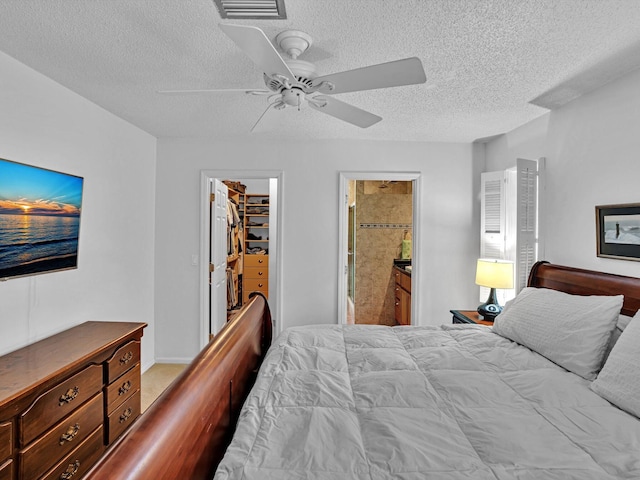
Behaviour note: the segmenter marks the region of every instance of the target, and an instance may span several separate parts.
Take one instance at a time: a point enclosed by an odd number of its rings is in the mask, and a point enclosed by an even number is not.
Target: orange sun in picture
[[[23,211],[24,214],[28,213],[31,207],[28,205],[22,205],[21,207]]]

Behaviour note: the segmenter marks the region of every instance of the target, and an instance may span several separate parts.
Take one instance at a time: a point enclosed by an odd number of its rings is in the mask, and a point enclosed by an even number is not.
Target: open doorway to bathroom
[[[341,232],[345,261],[344,274],[341,290],[344,301],[344,323],[383,325],[411,324],[412,310],[411,290],[413,285],[415,225],[416,176],[404,174],[378,174],[366,174],[364,179],[355,174],[345,174],[343,186],[346,206],[342,215]]]

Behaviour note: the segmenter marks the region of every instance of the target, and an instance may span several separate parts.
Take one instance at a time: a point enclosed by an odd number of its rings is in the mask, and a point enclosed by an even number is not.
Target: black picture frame
[[[597,256],[601,257],[636,261],[640,261],[640,202],[630,204],[606,205],[595,207],[596,219]]]

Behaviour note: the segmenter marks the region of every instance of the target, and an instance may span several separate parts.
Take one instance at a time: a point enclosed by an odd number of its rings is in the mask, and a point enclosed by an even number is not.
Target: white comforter
[[[256,384],[243,408],[237,431],[215,476],[215,480],[289,480],[475,479],[595,480],[640,478],[640,421],[610,404],[589,389],[589,382],[565,370],[528,349],[503,338],[482,326],[449,325],[441,327],[315,326],[288,329],[279,336],[268,353]]]

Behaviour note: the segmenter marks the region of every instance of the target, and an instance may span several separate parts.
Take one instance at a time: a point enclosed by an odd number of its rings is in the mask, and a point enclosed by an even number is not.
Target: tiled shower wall
[[[412,199],[411,182],[397,182],[381,188],[382,182],[375,181],[356,181],[356,249],[355,290],[355,324],[366,324],[394,325],[395,294],[394,294],[395,278],[393,274],[393,259],[400,258],[402,241],[407,230],[411,235],[412,213]]]

